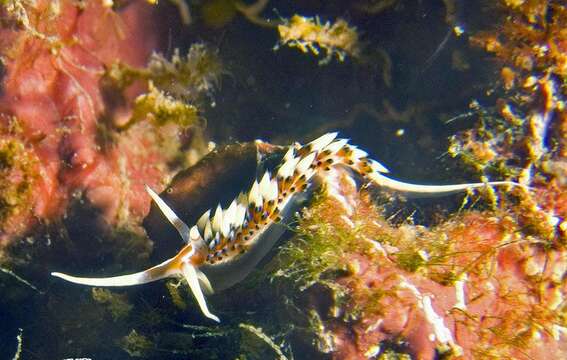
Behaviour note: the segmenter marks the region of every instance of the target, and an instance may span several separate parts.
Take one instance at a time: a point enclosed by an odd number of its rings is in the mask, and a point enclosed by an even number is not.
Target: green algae
[[[348,234],[339,235],[339,245],[331,242],[336,239],[333,233],[334,228],[330,223],[319,227],[308,228],[303,227],[299,229],[298,234],[302,238],[294,240],[297,244],[290,244],[293,260],[284,268],[275,271],[282,276],[293,280],[295,285],[302,289],[311,288],[314,284],[323,282],[328,286],[335,284],[334,279],[350,273],[355,273],[356,265],[349,263],[345,264],[339,260],[347,248],[354,243],[348,240]],[[412,245],[409,241],[402,246],[400,242],[395,242],[395,237],[384,236],[377,240],[381,243],[394,244],[400,247],[400,251],[393,258],[401,268],[409,272],[423,274],[427,276],[437,276],[429,271],[430,267],[442,262],[452,255],[450,249],[441,247],[441,243],[423,241]],[[491,156],[496,156],[492,147],[474,150],[462,147],[451,151],[480,173],[486,171],[496,173],[507,174],[506,171],[510,171],[505,162],[494,161]],[[439,282],[450,285],[458,280],[458,273],[454,271],[447,271],[439,274]],[[389,349],[381,353],[379,358],[392,359],[407,358],[407,354],[399,353]],[[153,112],[156,108],[154,103],[154,107],[148,106],[149,111],[144,112],[136,121],[140,121],[148,116],[154,116]],[[139,350],[141,354],[147,353],[150,346],[140,345],[133,345],[134,354]],[[493,141],[495,137],[488,131],[480,136],[485,140]],[[319,315],[318,322],[314,320],[310,326],[314,332],[322,322]],[[373,295],[377,302],[380,298],[375,291],[369,292],[368,296]],[[165,96],[170,96],[169,92],[162,88],[161,93]],[[256,272],[261,280],[266,276]],[[148,337],[137,334],[146,340],[151,343]],[[132,336],[132,344],[136,343],[136,336]],[[314,242],[315,249],[306,243]],[[360,244],[360,239],[356,239],[355,246]],[[411,235],[407,240],[416,240]],[[439,241],[448,241],[440,236]],[[526,345],[518,340],[517,345]],[[163,123],[172,122],[167,118]],[[454,142],[462,141],[455,137]],[[134,78],[123,82],[134,81]],[[482,142],[475,138],[475,142]],[[307,222],[301,224],[308,226]],[[321,256],[320,261],[316,256]],[[299,268],[293,268],[299,264]],[[254,287],[259,284],[253,283]]]
[[[363,254],[371,249],[367,243],[360,241],[359,234],[363,231],[363,227],[347,229],[338,226],[322,211],[329,205],[325,203],[326,197],[325,192],[323,188],[314,198],[310,206],[304,210],[297,226],[295,239],[283,246],[277,259],[278,270],[271,275],[274,278],[286,278],[297,284],[300,290],[304,290],[317,283],[323,283],[349,273],[349,264],[344,261],[347,252],[360,250]]]
[[[448,154],[453,157],[460,159],[467,169],[471,169],[478,173],[501,178],[517,178],[521,170],[518,163],[514,163],[507,154],[501,154],[500,148],[505,147],[509,147],[513,145],[517,138],[521,137],[522,127],[513,126],[496,116],[494,110],[484,109],[479,115],[479,126],[473,131],[465,131],[458,135],[454,135],[449,138],[449,143]]]
[[[289,19],[284,19],[283,23],[277,26],[281,44],[297,48],[304,53],[311,53],[318,57],[322,51],[326,55],[319,61],[319,65],[328,65],[335,54],[340,63],[344,61],[347,55],[354,57],[358,56],[360,51],[359,46],[358,34],[356,28],[351,26],[344,19],[338,19],[334,22],[322,22],[317,16],[313,18],[301,16],[296,14]]]
[[[168,280],[166,283],[166,287],[168,291],[170,298],[172,302],[178,309],[182,310],[186,310],[188,306],[184,296],[182,294],[179,289],[182,284],[180,281]]]
[[[392,349],[386,349],[386,350],[382,352],[377,356],[377,360],[411,360],[412,358],[409,354],[405,353],[399,353]]]
[[[132,117],[126,125],[122,127],[122,131],[135,123],[147,119],[157,126],[162,126],[170,122],[177,124],[182,127],[188,127],[199,123],[199,119],[197,107],[175,99],[159,89],[150,81],[148,93],[139,96],[135,101]]]
[[[273,339],[269,336],[260,328],[249,324],[242,323],[238,326],[241,331],[240,347],[241,355],[235,359],[241,360],[268,359],[288,360],[281,348],[281,346],[276,344]]]
[[[185,56],[180,55],[179,49],[175,49],[170,61],[161,54],[157,53],[152,54],[147,66],[143,68],[134,68],[124,63],[116,62],[107,69],[104,79],[119,89],[124,89],[133,84],[135,80],[151,81],[157,89],[177,99],[188,101],[197,101],[202,94],[210,94],[217,85],[224,72],[223,66],[216,52],[203,43],[196,43],[191,46]]]
[[[14,137],[7,137],[0,139],[0,223],[7,221],[10,217],[15,216],[29,210],[28,203],[33,195],[32,188],[38,175],[37,172],[38,161],[34,153],[28,149],[24,142]]]
[[[104,305],[111,314],[114,321],[125,318],[129,314],[133,307],[128,301],[126,294],[119,294],[111,291],[107,289],[99,288],[92,288],[91,293],[92,298],[97,302]]]
[[[156,53],[152,54],[147,68],[151,75],[149,77],[155,84],[158,87],[177,97],[188,100],[196,100],[199,94],[208,94],[217,86],[224,71],[223,66],[216,52],[206,45],[202,43],[196,43],[191,45],[186,56],[181,56],[178,49],[174,50],[171,60],[167,60],[163,55]]]
[[[132,329],[131,332],[120,340],[120,344],[123,350],[127,352],[131,357],[147,357],[154,348],[154,344],[145,336],[138,333],[136,330]]]
[[[105,88],[112,93],[120,93],[137,81],[147,82],[148,90],[135,99],[131,118],[124,124],[111,124],[116,130],[123,131],[128,129],[133,125],[142,121],[147,120],[156,126],[160,127],[170,123],[176,124],[183,128],[194,126],[202,126],[198,108],[194,104],[202,100],[203,95],[210,95],[219,82],[224,72],[223,66],[216,52],[204,44],[196,43],[191,46],[184,57],[176,48],[170,60],[158,53],[153,53],[150,58],[148,64],[145,68],[135,68],[121,62],[116,62],[107,68],[102,80]]]

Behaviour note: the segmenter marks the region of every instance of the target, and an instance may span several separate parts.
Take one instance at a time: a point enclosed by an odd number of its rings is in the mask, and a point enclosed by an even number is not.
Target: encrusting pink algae
[[[62,358],[71,355],[156,358],[163,356],[207,358],[442,359],[534,359],[567,358],[567,53],[567,5],[554,0],[505,0],[472,4],[484,18],[468,30],[459,0],[442,2],[450,39],[439,44],[440,56],[458,40],[460,52],[449,57],[460,60],[459,72],[482,66],[491,76],[480,85],[487,97],[468,98],[471,122],[456,128],[450,136],[447,152],[467,172],[483,179],[516,181],[524,187],[483,188],[466,194],[460,207],[435,202],[426,210],[427,220],[399,219],[414,206],[339,169],[331,174],[300,211],[282,241],[244,282],[207,299],[224,322],[216,326],[203,319],[183,283],[172,281],[145,290],[77,288],[47,281],[48,274],[60,268],[100,276],[147,265],[153,243],[159,260],[171,257],[181,245],[177,235],[150,204],[144,185],[156,190],[191,226],[202,211],[230,199],[236,182],[249,187],[249,180],[281,157],[281,148],[262,141],[222,146],[198,161],[213,148],[204,132],[227,135],[259,125],[272,138],[298,141],[329,130],[330,123],[282,124],[283,113],[303,114],[291,99],[332,72],[340,75],[323,83],[337,82],[346,96],[358,86],[366,93],[369,84],[360,79],[377,57],[389,67],[380,70],[387,89],[382,95],[382,113],[364,103],[353,105],[375,115],[379,125],[401,137],[417,116],[417,129],[426,126],[418,115],[430,106],[422,99],[394,105],[388,96],[407,73],[407,64],[396,64],[397,52],[385,49],[363,23],[384,15],[407,21],[408,1],[359,1],[328,8],[302,2],[271,21],[268,9],[280,5],[262,0],[255,4],[218,0],[181,5],[183,21],[207,36],[214,31],[223,32],[215,46],[184,42],[185,52],[171,48],[162,19],[178,12],[153,1],[0,1],[0,57],[2,64],[0,117],[0,275],[18,279],[16,287],[1,279],[0,312],[18,324],[18,354],[38,352]],[[230,43],[247,26],[272,35],[266,54],[255,48],[253,57],[275,56],[281,67],[296,57],[312,65],[310,77],[283,85],[290,97],[265,104],[272,112],[256,122],[233,124],[230,119],[253,103],[238,87],[233,100],[213,99],[213,89],[243,85],[255,98],[266,99],[257,83],[270,81],[263,69],[240,70],[253,63],[229,61],[233,68],[226,71],[220,57],[250,50]],[[77,209],[84,209],[97,226],[88,228],[87,241],[69,229]],[[25,282],[35,299],[32,322],[20,313],[27,296],[18,286]],[[418,34],[404,34],[400,29],[399,49],[421,50],[403,39],[421,39]],[[467,63],[463,53],[473,48],[486,64]],[[219,106],[225,122],[204,121]],[[56,345],[41,342],[44,332],[51,331]],[[355,121],[335,123],[348,134]],[[42,252],[38,243],[45,237],[48,251]],[[426,143],[435,129],[418,139]],[[30,282],[14,275],[22,270]],[[333,98],[328,107],[345,99]],[[272,53],[274,42],[282,49]],[[302,51],[286,50],[284,44]]]
[[[148,212],[150,199],[145,196],[144,185],[148,184],[160,190],[174,168],[169,165],[179,157],[178,149],[182,141],[179,133],[199,122],[196,108],[188,104],[176,103],[149,83],[149,90],[143,80],[152,76],[134,77],[120,88],[104,81],[116,62],[142,70],[158,45],[160,34],[154,30],[157,25],[152,5],[139,0],[116,10],[101,0],[81,3],[65,1],[41,1],[30,3],[11,1],[1,10],[9,25],[0,30],[2,59],[4,64],[3,91],[0,100],[2,154],[7,159],[2,170],[7,176],[3,176],[0,194],[2,213],[0,237],[0,249],[40,224],[55,221],[63,216],[73,199],[84,198],[101,211],[104,221],[113,225],[137,225]],[[26,177],[19,176],[18,166],[25,161],[33,161],[34,165],[26,166]],[[18,194],[8,185],[18,176],[21,182]],[[32,189],[34,196],[26,196],[25,187]],[[17,141],[18,145],[7,148],[9,141]],[[124,123],[128,123],[128,131],[124,131]],[[205,67],[203,76],[209,76]],[[177,123],[168,119],[179,119]]]

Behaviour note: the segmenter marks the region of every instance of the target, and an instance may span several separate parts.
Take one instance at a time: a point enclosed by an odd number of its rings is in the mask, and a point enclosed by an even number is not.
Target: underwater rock
[[[283,248],[275,263],[274,281],[290,280],[292,288],[314,293],[302,311],[306,314],[315,310],[320,321],[312,330],[328,343],[322,350],[337,359],[353,359],[380,358],[393,354],[420,359],[431,359],[439,356],[470,359],[484,357],[539,359],[566,356],[564,313],[562,304],[567,288],[565,277],[567,254],[563,249],[546,250],[537,240],[522,232],[519,217],[501,210],[489,211],[466,211],[431,228],[409,224],[394,226],[386,219],[383,209],[374,205],[367,191],[360,192],[349,179],[341,175],[335,184],[328,183],[326,194],[322,194],[303,214],[298,227],[298,235]]]
[[[221,148],[199,165],[179,174],[164,192],[179,158],[176,141],[180,129],[167,118],[159,130],[143,116],[130,123],[134,99],[151,109],[165,104],[168,117],[178,109],[191,116],[181,119],[186,125],[195,121],[197,109],[170,101],[170,73],[191,57],[159,55],[152,59],[165,66],[163,87],[149,93],[140,83],[122,89],[101,83],[116,62],[134,68],[142,68],[157,42],[152,13],[145,1],[128,2],[96,1],[86,2],[4,1],[0,11],[8,16],[0,33],[4,76],[0,107],[0,250],[36,224],[50,221],[55,235],[27,237],[26,270],[44,275],[28,278],[41,292],[11,275],[3,283],[2,310],[24,330],[24,352],[55,358],[81,355],[97,358],[120,358],[124,356],[220,358],[253,358],[260,353],[279,357],[357,359],[461,357],[468,358],[565,358],[565,318],[567,213],[566,198],[567,113],[565,109],[565,6],[556,1],[501,1],[499,7],[516,13],[499,19],[509,21],[502,38],[498,23],[483,46],[502,60],[503,103],[477,117],[482,125],[453,137],[454,153],[476,172],[520,179],[533,190],[504,194],[487,191],[488,203],[478,210],[462,210],[448,219],[439,214],[437,225],[394,224],[388,213],[369,194],[340,173],[304,212],[294,237],[243,283],[210,298],[212,307],[223,315],[222,329],[204,322],[183,285],[168,298],[164,284],[124,291],[132,310],[112,321],[111,309],[92,300],[90,289],[43,281],[49,270],[76,270],[86,275],[119,273],[146,265],[152,243],[138,225],[150,206],[142,185],[148,183],[190,224],[209,206],[232,199],[257,173],[258,153],[270,153],[250,144]],[[404,127],[412,121],[423,122],[421,137],[437,143],[443,137],[419,117],[419,106],[408,96],[407,112],[396,111],[399,90],[381,94],[372,91],[360,101],[382,100]],[[179,248],[180,238],[154,207],[143,225],[158,246],[154,256],[163,260]],[[280,109],[282,99],[287,104],[277,117],[259,116],[259,123],[244,123],[246,138],[278,132],[296,104],[287,98],[268,101],[262,106]],[[246,70],[255,98],[265,100],[262,71],[262,66]],[[392,38],[396,49],[412,48],[411,58],[420,58],[411,37],[397,37],[415,28],[403,26]],[[386,38],[354,17],[353,21],[372,48]],[[336,98],[305,84],[309,70],[294,69],[297,86],[332,100]],[[233,113],[217,105],[223,117],[235,122],[249,117],[240,113],[252,103],[239,101]],[[331,89],[336,82],[346,100],[353,94],[346,80],[319,75]],[[402,84],[399,72],[413,69],[392,52],[394,84]],[[315,41],[301,32],[287,44],[312,51]],[[308,131],[311,113],[296,109],[301,126],[293,130],[302,137]],[[386,149],[387,127],[378,138],[366,123],[362,131]],[[326,101],[312,111],[323,114],[328,107],[339,106],[342,119],[345,101]],[[286,25],[315,26],[330,30],[334,24],[318,23],[314,17]],[[349,41],[328,47],[327,56],[356,55],[354,51],[337,52]],[[57,253],[57,260],[33,257],[44,246]],[[80,218],[100,213],[100,218],[86,223],[75,217],[77,209],[87,209]],[[225,51],[242,53],[231,37],[223,42]],[[76,251],[62,252],[52,243],[72,242]],[[347,40],[356,39],[353,26],[341,22]],[[232,20],[234,3],[222,0],[202,4],[224,3]],[[337,19],[345,12],[336,10],[321,17]],[[260,43],[252,49],[254,56],[263,60]],[[294,89],[311,107],[314,99]],[[381,1],[377,5],[392,9],[393,1]],[[341,122],[325,126],[351,127]],[[276,83],[290,93],[286,82]],[[245,55],[236,61],[244,68]],[[394,8],[398,13],[410,2]],[[287,132],[297,124],[286,123]],[[325,45],[313,48],[325,53]],[[367,93],[366,81],[359,86]]]
[[[0,223],[2,227],[0,231],[0,249],[6,245],[7,239],[3,234],[8,233],[16,233],[24,231],[29,224],[29,202],[34,198],[34,187],[40,180],[37,175],[39,164],[36,154],[27,147],[24,142],[15,135],[11,134],[9,130],[4,132],[0,129]]]
[[[5,185],[0,185],[0,212],[9,214],[0,219],[0,251],[15,238],[27,233],[34,225],[58,220],[65,214],[71,201],[84,198],[98,209],[107,224],[116,225],[138,224],[149,210],[150,199],[143,188],[145,184],[160,190],[172,172],[171,164],[178,156],[181,128],[175,124],[159,126],[146,122],[138,122],[126,131],[118,131],[115,126],[130,116],[134,99],[144,91],[144,83],[135,83],[119,92],[109,93],[101,86],[101,80],[114,62],[119,61],[132,67],[143,67],[158,44],[159,35],[152,6],[144,1],[131,2],[114,10],[111,2],[97,1],[82,2],[64,1],[10,2],[0,8],[5,21],[0,29],[0,48],[4,69],[0,99],[0,142],[17,141],[19,153],[12,152],[0,171],[16,176],[24,158],[34,162],[22,176],[21,187],[34,187],[31,194],[18,190],[17,195]],[[182,136],[196,136],[194,132]],[[6,154],[4,144],[1,151]]]
[[[311,303],[310,309],[318,310],[321,322],[312,329],[328,342],[324,351],[337,359],[400,356],[427,359],[439,357],[540,359],[566,357],[566,330],[564,299],[567,291],[566,270],[567,190],[565,186],[566,120],[565,61],[567,57],[565,24],[567,17],[565,5],[544,0],[539,1],[484,5],[497,8],[493,29],[472,35],[471,42],[494,54],[503,66],[500,72],[503,90],[494,89],[499,97],[495,110],[472,102],[478,125],[453,137],[449,153],[458,157],[474,171],[489,176],[519,177],[520,182],[531,187],[531,191],[516,192],[511,197],[489,192],[487,196],[495,208],[491,210],[465,211],[430,228],[406,224],[397,227],[385,220],[383,210],[372,206],[364,193],[347,207],[338,206],[333,196],[324,197],[306,211],[299,228],[298,243],[293,242],[282,252],[285,263],[275,273],[275,277],[290,278],[308,288],[321,283],[332,290],[329,305],[321,310],[321,299]],[[357,191],[343,182],[339,204]],[[314,299],[324,297],[328,292],[318,292]]]

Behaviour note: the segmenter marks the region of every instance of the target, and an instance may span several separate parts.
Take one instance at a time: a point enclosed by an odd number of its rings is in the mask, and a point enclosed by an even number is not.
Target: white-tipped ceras
[[[147,190],[162,212],[177,230],[186,244],[175,256],[147,270],[127,275],[99,278],[78,277],[56,272],[52,275],[74,283],[93,286],[126,286],[142,284],[170,277],[185,277],[203,314],[211,320],[220,321],[208,308],[204,295],[225,289],[243,280],[274,245],[295,213],[312,191],[315,178],[324,177],[334,167],[343,167],[355,172],[375,185],[414,196],[427,196],[444,195],[490,185],[504,185],[519,186],[515,182],[505,181],[451,185],[424,185],[404,183],[384,176],[388,171],[383,165],[369,158],[366,152],[348,143],[347,139],[337,139],[337,133],[328,133],[305,145],[291,145],[274,173],[266,171],[260,179],[255,181],[247,192],[242,192],[225,209],[219,205],[213,210],[206,211],[192,227],[187,226],[160,197],[148,187]]]

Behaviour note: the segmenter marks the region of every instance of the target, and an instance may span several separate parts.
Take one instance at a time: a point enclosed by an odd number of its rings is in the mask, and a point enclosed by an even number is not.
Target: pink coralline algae
[[[304,212],[298,237],[307,241],[294,242],[280,255],[286,265],[290,260],[293,270],[288,275],[293,278],[292,272],[314,274],[341,268],[345,273],[334,280],[325,280],[318,274],[314,280],[302,275],[295,280],[309,284],[311,279],[338,291],[334,297],[343,298],[323,312],[321,294],[314,288],[318,298],[312,307],[323,321],[317,326],[322,349],[337,359],[364,359],[395,354],[420,359],[431,359],[439,356],[468,359],[486,358],[525,359],[561,358],[567,356],[567,346],[565,342],[564,295],[567,291],[565,279],[567,256],[564,251],[549,249],[535,239],[522,233],[517,217],[500,210],[490,211],[466,211],[431,228],[412,225],[393,226],[373,203],[368,193],[360,192],[343,180],[338,187],[328,186],[327,195],[320,197],[316,204]],[[318,254],[319,258],[302,258],[305,253]],[[275,274],[286,276],[286,270]]]
[[[0,48],[5,68],[0,101],[0,145],[14,138],[20,148],[2,152],[16,161],[12,166],[2,163],[3,178],[0,185],[0,205],[5,216],[0,218],[0,249],[15,236],[23,234],[35,224],[58,218],[64,214],[71,199],[84,193],[93,206],[101,209],[107,222],[112,224],[130,219],[140,220],[149,210],[149,200],[144,191],[144,183],[160,190],[162,180],[167,173],[167,153],[158,149],[159,140],[148,124],[142,123],[119,135],[106,131],[104,121],[119,123],[129,116],[129,105],[144,88],[136,83],[120,95],[123,102],[107,100],[100,84],[106,69],[117,60],[136,68],[144,66],[158,39],[151,6],[145,2],[133,2],[116,11],[101,1],[76,2],[70,1],[39,1],[29,5],[11,1],[3,10],[7,25],[0,30]],[[22,157],[33,163],[33,167],[26,168],[27,184],[33,194],[8,201],[7,188],[11,178],[23,179],[18,168]]]

